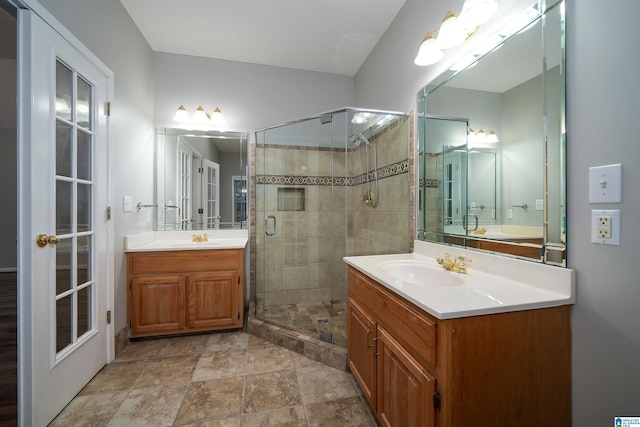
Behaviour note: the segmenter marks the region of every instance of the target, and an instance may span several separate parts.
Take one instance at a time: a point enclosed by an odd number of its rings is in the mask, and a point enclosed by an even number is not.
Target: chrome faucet
[[[440,257],[436,258],[436,261],[446,269],[452,271],[463,274],[467,274],[467,262],[471,262],[471,260],[463,256],[459,256],[454,259],[452,257],[449,253],[445,253]]]
[[[201,234],[193,234],[192,237],[192,242],[208,242],[208,237],[207,233],[203,233]]]

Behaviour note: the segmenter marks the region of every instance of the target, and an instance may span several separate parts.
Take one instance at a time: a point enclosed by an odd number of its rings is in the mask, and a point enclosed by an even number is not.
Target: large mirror
[[[562,266],[566,266],[565,161],[564,4],[559,2],[544,9],[543,1],[527,7],[527,21],[514,31],[500,31],[493,48],[487,53],[469,57],[466,67],[449,71],[418,93],[418,238],[430,241],[499,253]]]
[[[201,131],[167,128],[159,128],[156,135],[157,151],[156,177],[157,181],[157,230],[190,230],[232,228],[247,228],[247,188],[247,134],[242,132],[216,131]]]

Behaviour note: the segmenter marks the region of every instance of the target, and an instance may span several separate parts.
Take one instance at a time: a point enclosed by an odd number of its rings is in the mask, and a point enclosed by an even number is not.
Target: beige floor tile
[[[188,384],[171,384],[152,388],[140,389],[131,391],[109,423],[108,427],[121,426],[134,427],[138,426],[142,427],[151,426],[172,426],[175,418],[183,398],[188,387]]]
[[[204,353],[200,358],[193,373],[192,381],[201,381],[229,377],[241,376],[245,375],[245,370],[247,355],[247,350],[228,350],[209,353]]]
[[[51,427],[62,427],[75,426],[79,427],[86,426],[103,426],[107,424],[122,402],[126,397],[129,391],[114,392],[94,394],[85,396],[78,396],[71,401],[64,409],[49,425]]]
[[[305,404],[339,399],[344,398],[357,396],[357,392],[352,383],[347,373],[325,365],[303,368],[297,370],[299,384],[301,393]]]
[[[375,427],[376,425],[360,398],[356,397],[349,398],[307,405],[306,409],[309,422],[309,426],[318,427],[327,427],[325,426],[338,427],[346,426],[353,427]]]
[[[246,382],[244,408],[244,413],[251,413],[297,405],[301,405],[302,401],[297,381],[295,370],[291,369],[246,376]]]
[[[306,426],[307,422],[305,412],[303,406],[297,406],[295,407],[285,408],[277,410],[260,412],[243,416],[242,421],[242,427],[261,427],[265,426],[274,427],[295,427]]]
[[[316,367],[322,367],[326,366],[326,365],[303,355],[302,354],[294,353],[293,358],[296,369]]]
[[[294,369],[293,356],[293,352],[278,346],[259,346],[259,347],[250,347],[247,352],[247,361],[246,370],[247,374],[254,374],[263,372],[267,372],[286,369]]]
[[[106,366],[82,389],[79,395],[83,395],[110,392],[124,390],[129,390],[135,383],[143,372],[145,367],[145,362],[141,361],[134,361],[130,362],[113,363]]]
[[[240,427],[242,418],[240,417],[233,417],[229,418],[215,420],[211,420],[199,422],[188,424],[174,424],[174,426],[185,427]]]
[[[114,361],[115,362],[120,362],[136,360],[143,360],[155,357],[158,353],[167,343],[167,339],[150,339],[152,340],[134,341],[130,342]]]
[[[240,331],[236,332],[231,332],[212,334],[208,339],[204,352],[213,352],[229,350],[235,350],[246,349],[248,346],[250,334]]]
[[[135,389],[146,388],[163,384],[187,383],[191,381],[193,373],[201,355],[186,355],[185,356],[158,358],[152,359],[147,361],[145,370],[134,386]]]
[[[162,357],[175,356],[189,354],[199,354],[203,352],[210,335],[193,335],[195,336],[176,337],[168,340],[165,346],[161,349],[157,355],[157,357]]]
[[[191,383],[183,400],[175,421],[176,425],[198,422],[207,420],[222,419],[240,415],[242,407],[242,401],[244,385],[244,377],[233,377],[228,378]]]
[[[249,335],[249,339],[248,343],[249,347],[261,346],[268,345],[273,345],[272,343],[264,340],[254,335]]]

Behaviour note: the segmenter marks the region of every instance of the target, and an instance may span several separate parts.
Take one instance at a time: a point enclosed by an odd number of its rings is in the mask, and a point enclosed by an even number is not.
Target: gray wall
[[[224,115],[227,122],[221,129],[250,132],[252,141],[254,130],[298,118],[354,104],[354,79],[351,77],[238,62],[164,53],[154,53],[154,66],[155,124],[160,127],[178,127],[172,119],[178,106],[182,104],[194,111],[201,104],[206,111],[219,107]]]
[[[640,223],[637,219],[640,208],[637,186],[640,181],[640,143],[637,130],[640,88],[635,82],[640,63],[640,51],[637,47],[637,18],[640,14],[640,1],[620,0],[613,4],[596,0],[567,1],[567,53],[568,155],[568,265],[577,271],[577,302],[572,312],[573,347],[573,425],[578,426],[595,426],[612,425],[614,415],[640,415],[640,370],[637,363],[640,358],[640,266]],[[442,1],[407,0],[405,6],[356,76],[356,104],[402,110],[414,109],[416,92],[430,80],[434,72],[427,67],[422,69],[412,63],[423,32],[437,27],[446,7]],[[593,166],[623,162],[623,203],[616,205],[589,205],[588,200],[588,167]],[[619,247],[590,244],[590,210],[594,208],[621,209],[622,241]]]

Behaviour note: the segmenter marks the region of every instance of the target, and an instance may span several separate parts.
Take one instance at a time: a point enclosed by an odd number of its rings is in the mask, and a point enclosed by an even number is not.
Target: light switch
[[[132,196],[123,196],[123,212],[131,212],[132,210]]]
[[[592,167],[589,170],[589,203],[622,203],[622,164],[613,164],[604,166]]]

